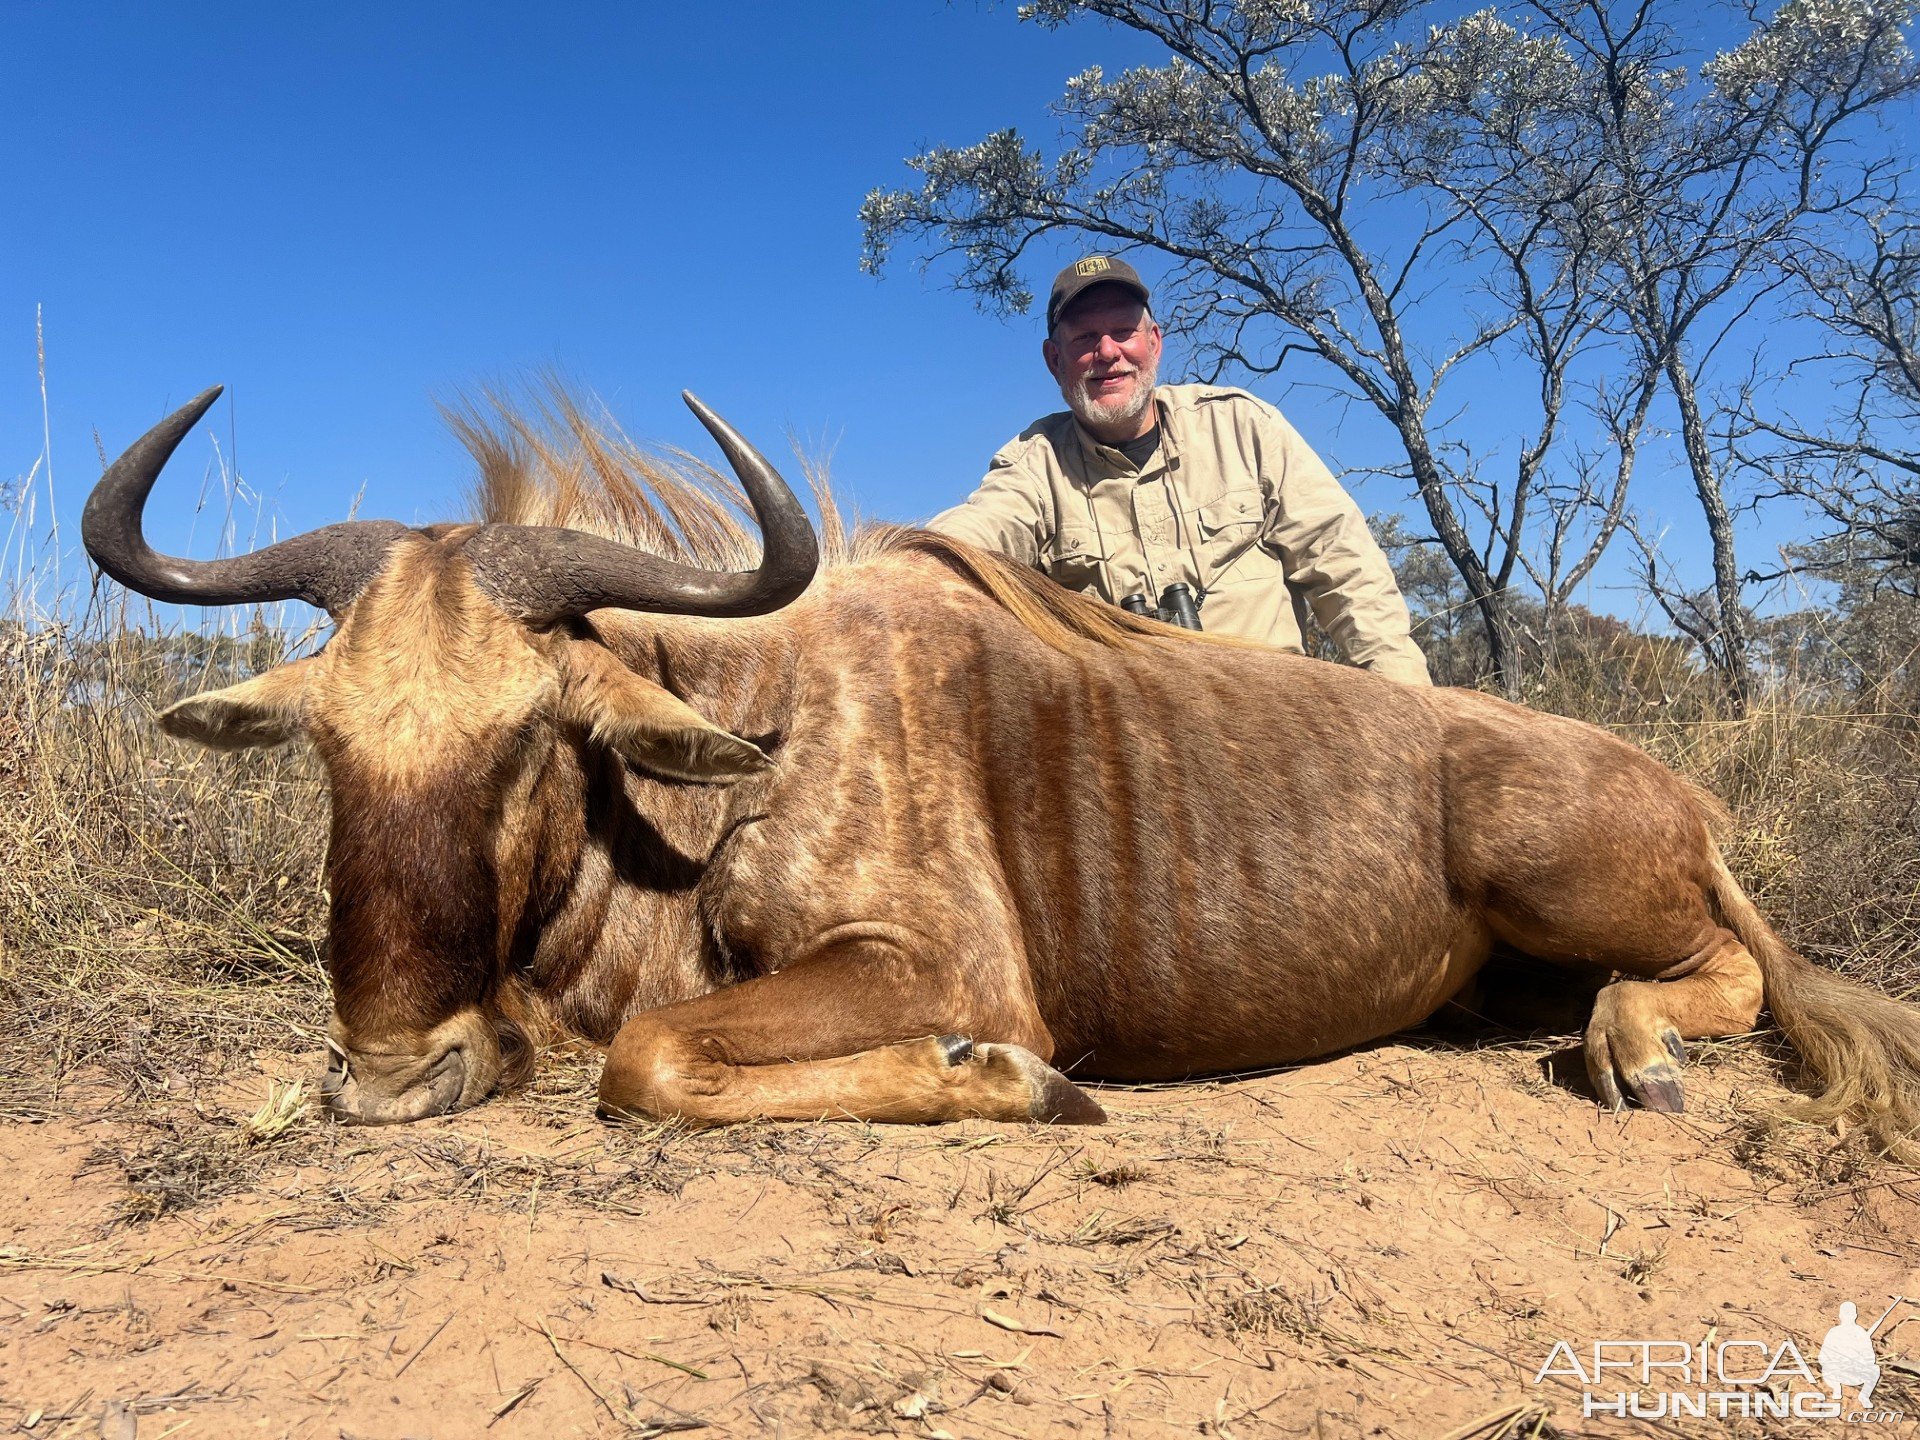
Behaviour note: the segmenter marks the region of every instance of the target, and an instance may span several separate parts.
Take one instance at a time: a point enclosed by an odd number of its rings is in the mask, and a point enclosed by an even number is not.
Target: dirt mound
[[[86,1088],[0,1096],[0,1421],[34,1435],[548,1436],[705,1430],[712,1434],[1507,1436],[1835,1433],[1835,1421],[1583,1418],[1579,1383],[1563,1374],[1533,1383],[1558,1339],[1585,1358],[1598,1338],[1792,1338],[1810,1362],[1841,1301],[1856,1301],[1867,1323],[1897,1294],[1920,1296],[1920,1177],[1904,1170],[1854,1171],[1807,1135],[1759,1134],[1744,1095],[1767,1083],[1758,1057],[1731,1047],[1691,1072],[1688,1116],[1608,1115],[1551,1080],[1548,1052],[1392,1044],[1253,1080],[1098,1092],[1113,1119],[1105,1129],[763,1125],[713,1132],[603,1126],[591,1117],[591,1055],[550,1056],[532,1090],[457,1117],[388,1131],[349,1130],[304,1117],[262,1140],[245,1129],[268,1084],[254,1065],[138,1099]],[[1875,1405],[1920,1417],[1920,1307],[1898,1307],[1873,1339],[1885,1372]],[[317,1073],[318,1059],[267,1056],[281,1078]]]

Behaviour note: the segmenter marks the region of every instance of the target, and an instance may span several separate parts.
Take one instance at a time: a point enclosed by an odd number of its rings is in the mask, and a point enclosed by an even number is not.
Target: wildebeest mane
[[[549,375],[517,387],[488,385],[440,406],[444,419],[478,466],[471,499],[474,520],[487,523],[567,527],[599,535],[674,561],[714,570],[750,570],[760,562],[761,541],[743,492],[734,479],[684,451],[648,449],[628,436],[600,401],[579,393],[560,377]],[[849,551],[847,528],[829,487],[824,465],[802,457],[800,464],[819,506],[823,560],[830,565]]]
[[[1244,648],[1255,643],[1234,637],[1183,629],[1142,617],[1061,586],[1038,571],[964,542],[929,530],[882,525],[863,530],[855,547],[863,554],[918,554],[934,558],[992,599],[1038,639],[1054,649],[1068,654],[1086,646],[1118,650],[1139,650],[1155,644],[1206,643]]]

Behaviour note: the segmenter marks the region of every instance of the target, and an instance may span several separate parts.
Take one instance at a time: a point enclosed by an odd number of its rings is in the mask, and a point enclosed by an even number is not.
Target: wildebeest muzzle
[[[501,1073],[501,1049],[495,1027],[480,1009],[468,1007],[411,1044],[382,1043],[353,1046],[337,1017],[326,1040],[327,1064],[321,1087],[322,1099],[333,1117],[350,1123],[373,1124],[402,1123],[448,1113],[477,1104],[493,1092]]]

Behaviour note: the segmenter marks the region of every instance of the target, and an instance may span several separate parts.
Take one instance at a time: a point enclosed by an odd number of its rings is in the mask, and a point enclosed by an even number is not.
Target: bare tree
[[[1034,242],[1058,233],[1157,251],[1173,263],[1160,285],[1167,320],[1192,343],[1203,376],[1274,375],[1297,354],[1316,358],[1339,389],[1391,424],[1435,537],[1460,575],[1485,630],[1494,676],[1511,690],[1519,680],[1510,591],[1545,465],[1560,437],[1569,365],[1597,328],[1593,270],[1537,211],[1570,202],[1577,175],[1540,187],[1521,183],[1526,156],[1501,152],[1492,128],[1475,132],[1472,169],[1442,172],[1436,110],[1444,90],[1425,75],[1444,49],[1410,24],[1421,8],[1412,0],[1243,0],[1046,0],[1023,12],[1049,26],[1092,15],[1158,40],[1171,58],[1111,80],[1096,68],[1071,80],[1057,108],[1072,137],[1051,163],[1009,129],[967,148],[932,148],[908,161],[925,178],[917,190],[877,189],[865,201],[866,267],[878,273],[899,241],[931,241],[931,258],[958,260],[958,284],[1001,311],[1022,312],[1031,302],[1020,268]],[[1538,378],[1539,428],[1521,441],[1511,474],[1499,476],[1445,387],[1470,363],[1494,355]],[[1444,93],[1472,99],[1470,80]]]
[[[1856,571],[1911,598],[1920,598],[1920,220],[1897,206],[1853,215],[1785,258],[1784,267],[1796,284],[1803,315],[1819,323],[1832,340],[1828,349],[1802,363],[1802,371],[1833,378],[1835,403],[1811,425],[1765,411],[1748,386],[1730,436],[1740,462],[1759,478],[1762,496],[1790,496],[1810,507],[1823,529],[1812,543],[1795,548],[1787,566],[1753,580],[1771,580],[1795,571],[1829,575]]]
[[[1639,347],[1602,346],[1597,374],[1579,381],[1573,363],[1584,355],[1593,370],[1595,341],[1613,341],[1620,327],[1604,230],[1591,224],[1592,194],[1607,178],[1607,156],[1597,142],[1592,116],[1607,100],[1604,75],[1558,33],[1533,34],[1490,9],[1430,31],[1408,89],[1414,98],[1403,118],[1408,147],[1395,168],[1407,181],[1444,195],[1466,215],[1494,266],[1492,288],[1514,319],[1516,338],[1539,374],[1541,427],[1519,443],[1507,560],[1518,564],[1542,596],[1542,626],[1549,634],[1620,528],[1649,413],[1661,382],[1660,370]],[[1524,544],[1520,529],[1529,495],[1544,509],[1544,534],[1537,549]],[[1582,411],[1584,438],[1561,446],[1570,405]],[[1483,504],[1490,524],[1499,517]]]
[[[1582,248],[1602,247],[1617,281],[1616,299],[1649,365],[1662,373],[1678,414],[1682,448],[1712,544],[1712,589],[1690,592],[1663,585],[1646,548],[1648,583],[1674,623],[1696,639],[1742,706],[1750,692],[1749,634],[1723,455],[1713,444],[1699,378],[1715,353],[1766,298],[1776,279],[1771,264],[1792,253],[1813,218],[1849,212],[1888,183],[1893,161],[1839,153],[1859,122],[1912,92],[1920,81],[1905,35],[1914,15],[1912,0],[1790,0],[1735,47],[1703,66],[1704,90],[1693,96],[1673,32],[1655,15],[1654,0],[1618,7],[1601,0],[1534,0],[1529,8],[1606,82],[1593,119],[1602,162],[1576,237]]]

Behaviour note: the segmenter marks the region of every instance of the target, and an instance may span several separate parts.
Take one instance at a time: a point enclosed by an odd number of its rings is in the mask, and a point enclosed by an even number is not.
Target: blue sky
[[[300,527],[339,518],[364,485],[368,511],[423,523],[454,511],[467,471],[431,403],[461,386],[556,364],[601,396],[637,437],[690,444],[705,439],[676,397],[691,387],[777,456],[789,429],[832,449],[841,487],[876,516],[921,516],[966,493],[996,445],[1057,400],[1038,359],[1038,323],[1001,323],[906,266],[882,282],[858,272],[858,202],[920,141],[963,138],[1039,112],[1065,76],[1094,59],[1120,64],[1143,53],[1107,31],[1053,37],[1017,23],[1011,9],[893,0],[883,3],[701,7],[637,5],[9,5],[0,68],[10,102],[0,174],[11,212],[0,258],[0,468],[23,473],[41,446],[33,309],[44,306],[56,482],[72,499],[98,475],[92,431],[114,452],[170,406],[217,381],[234,397],[217,428],[236,437],[241,471]],[[192,461],[154,499],[160,535],[196,490]]]
[[[870,517],[919,519],[966,494],[997,445],[1058,400],[1039,362],[1037,319],[995,320],[907,262],[879,282],[858,272],[858,203],[872,185],[907,181],[903,157],[926,143],[966,143],[1008,123],[1049,141],[1057,128],[1044,109],[1071,73],[1158,58],[1136,38],[1090,24],[1050,33],[1018,22],[1011,6],[923,1],[740,6],[101,4],[12,0],[0,20],[0,80],[9,99],[0,167],[9,212],[0,257],[0,480],[26,473],[43,446],[33,320],[44,307],[53,472],[68,523],[99,469],[94,436],[112,454],[173,405],[215,381],[231,387],[216,430],[251,485],[273,497],[285,527],[340,519],[363,490],[363,513],[422,523],[456,514],[468,469],[432,406],[461,387],[555,364],[602,397],[634,436],[690,446],[705,440],[675,397],[692,387],[777,457],[789,431],[832,455],[838,489]],[[1377,419],[1262,385],[1336,464],[1379,454]],[[184,544],[210,447],[203,432],[176,459],[151,508],[156,539]],[[1677,478],[1651,474],[1646,502],[1683,536],[1697,528]],[[1355,484],[1368,509],[1413,511],[1394,481]],[[1507,398],[1493,382],[1474,401],[1495,424]],[[1040,289],[1064,250],[1034,265]]]

